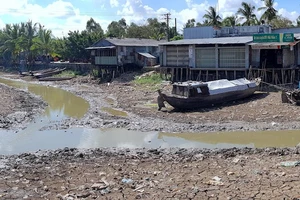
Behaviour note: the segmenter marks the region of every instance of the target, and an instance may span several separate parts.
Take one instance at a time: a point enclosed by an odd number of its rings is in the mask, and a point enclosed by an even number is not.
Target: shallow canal
[[[35,121],[28,125],[26,129],[15,132],[3,130],[0,131],[0,154],[11,154],[41,150],[54,149],[67,147],[88,148],[105,147],[148,148],[164,148],[171,147],[194,148],[206,148],[210,149],[215,148],[248,147],[255,147],[259,148],[266,147],[292,147],[298,144],[300,140],[300,131],[274,131],[252,132],[197,133],[171,133],[130,131],[123,129],[100,129],[78,128],[73,128],[65,130],[56,130],[38,131],[43,127],[68,117],[82,118],[89,108],[89,105],[87,101],[68,92],[58,88],[35,84],[29,84],[25,82],[15,81],[0,78],[0,82],[8,85],[26,90],[42,97],[49,105],[42,116],[37,117]],[[127,116],[127,114],[120,111],[108,108],[101,109],[113,115]]]

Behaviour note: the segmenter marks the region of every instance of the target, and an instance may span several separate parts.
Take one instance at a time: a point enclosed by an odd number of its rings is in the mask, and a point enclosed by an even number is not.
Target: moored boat
[[[230,81],[226,79],[204,82],[192,81],[173,83],[172,94],[167,94],[158,89],[159,96],[158,99],[158,104],[159,110],[164,106],[163,102],[165,101],[173,107],[180,110],[189,109],[195,109],[207,107],[214,105],[236,100],[245,98],[250,96],[257,90],[260,83],[260,79],[250,80],[252,81],[243,78]]]

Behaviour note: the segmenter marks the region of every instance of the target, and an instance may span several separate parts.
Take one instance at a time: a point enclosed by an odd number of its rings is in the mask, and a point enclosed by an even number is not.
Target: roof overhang
[[[137,53],[145,57],[155,59],[156,57],[148,53],[145,53],[139,52]]]
[[[104,49],[112,49],[117,47],[113,46],[105,46],[103,47],[89,47],[85,49],[90,50]]]
[[[252,48],[253,49],[281,49],[283,45],[284,46],[292,46],[296,45],[299,41],[294,41],[296,42],[276,42],[260,43],[249,43],[249,44]]]

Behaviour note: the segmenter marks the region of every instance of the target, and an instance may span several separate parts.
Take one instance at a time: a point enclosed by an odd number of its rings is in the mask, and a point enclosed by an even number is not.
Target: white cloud
[[[126,19],[127,24],[134,22],[140,25],[142,25],[146,23],[147,18],[157,18],[161,21],[165,21],[163,14],[170,13],[170,26],[175,26],[175,17],[177,20],[178,31],[182,30],[183,26],[187,21],[189,19],[195,18],[196,22],[203,22],[203,15],[206,14],[206,10],[211,6],[215,7],[220,15],[223,19],[228,16],[235,15],[237,11],[241,6],[241,0],[218,0],[218,5],[213,5],[209,3],[209,0],[200,1],[201,3],[197,0],[185,0],[186,6],[176,10],[160,7],[162,8],[155,9],[149,5],[145,5],[142,0],[81,0],[80,2],[86,5],[89,4],[92,9],[88,10],[83,10],[83,7],[75,7],[75,5],[79,6],[81,4],[76,4],[69,0],[57,0],[45,6],[41,6],[38,0],[10,0],[1,4],[0,11],[0,28],[3,28],[9,20],[9,24],[13,20],[23,20],[13,22],[16,23],[25,22],[30,19],[34,22],[39,22],[49,29],[53,31],[54,35],[59,37],[63,35],[66,36],[69,31],[79,30],[80,31],[85,29],[86,23],[92,16],[96,22],[100,23],[101,27],[106,30],[108,25],[114,20],[118,20],[122,18]],[[275,2],[275,7],[278,11],[279,14],[292,20],[294,22],[299,15],[299,11],[292,11],[281,8],[285,5],[280,5]],[[264,6],[264,2],[260,0],[245,0],[245,2],[250,3],[257,8]],[[264,11],[256,12],[258,19]]]
[[[110,0],[110,3],[111,7],[118,7],[119,5],[119,4],[118,0]]]

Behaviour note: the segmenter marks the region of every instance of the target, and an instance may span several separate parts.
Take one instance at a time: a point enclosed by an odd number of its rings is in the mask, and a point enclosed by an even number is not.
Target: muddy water
[[[58,120],[67,117],[82,118],[89,108],[89,103],[83,99],[74,95],[71,93],[58,88],[52,87],[36,84],[29,84],[25,82],[19,81],[14,81],[6,79],[0,79],[0,83],[3,83],[7,85],[26,90],[37,95],[41,96],[48,104],[48,106],[45,111],[45,116],[50,120]]]
[[[103,147],[150,148],[166,148],[171,147],[194,148],[206,148],[210,149],[217,148],[246,147],[255,147],[259,148],[266,147],[292,147],[300,143],[300,131],[275,131],[253,132],[205,133],[168,133],[131,131],[124,129],[111,129],[103,130],[99,129],[77,128],[73,128],[65,130],[56,130],[38,131],[43,127],[53,123],[59,123],[59,121],[67,117],[82,118],[89,108],[89,104],[83,99],[61,89],[41,85],[29,84],[22,82],[0,79],[0,82],[8,85],[26,90],[42,97],[49,105],[43,116],[39,116],[35,121],[27,126],[27,128],[16,133],[8,131],[0,131],[0,154],[13,154],[41,150],[54,149],[68,147],[88,148]],[[102,108],[102,110],[114,115],[126,117],[127,113],[115,109],[107,108]],[[113,99],[110,104],[114,104]]]

